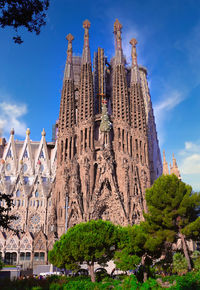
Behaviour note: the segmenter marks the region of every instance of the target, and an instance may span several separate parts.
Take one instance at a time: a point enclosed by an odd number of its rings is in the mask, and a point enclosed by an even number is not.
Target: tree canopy
[[[8,26],[13,27],[16,32],[18,31],[18,28],[22,27],[26,28],[30,32],[34,32],[38,35],[42,26],[46,24],[45,18],[46,16],[46,12],[49,6],[49,0],[0,0],[0,28],[4,28]],[[19,43],[19,44],[23,42],[21,36],[17,35],[13,37],[15,43]]]
[[[1,228],[6,229],[13,230],[11,226],[11,223],[12,221],[17,219],[18,218],[13,215],[10,215],[10,212],[13,206],[13,204],[12,200],[10,196],[6,194],[0,193],[0,227],[3,227]],[[4,201],[4,206],[3,204]]]
[[[92,220],[85,223],[81,223],[69,229],[66,234],[62,235],[59,241],[55,242],[53,249],[50,251],[48,256],[51,263],[58,267],[65,267],[66,269],[73,270],[78,269],[83,262],[87,263],[90,273],[91,279],[94,283],[95,279],[94,270],[94,263],[96,262],[100,265],[104,265],[113,258],[117,246],[118,236],[118,227],[114,225],[108,221],[98,220],[96,221]]]
[[[162,176],[155,181],[152,187],[146,190],[146,200],[148,209],[148,213],[144,214],[146,228],[153,238],[160,236],[163,242],[172,243],[176,243],[178,239],[181,239],[184,254],[188,264],[189,271],[191,268],[190,260],[186,240],[192,239],[195,240],[199,239],[200,235],[200,217],[198,216],[200,211],[200,193],[192,193],[192,187],[179,180],[174,174],[170,175]]]

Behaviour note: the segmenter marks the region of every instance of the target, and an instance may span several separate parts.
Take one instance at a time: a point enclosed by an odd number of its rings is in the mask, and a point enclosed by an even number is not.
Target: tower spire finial
[[[86,19],[83,23],[83,27],[85,31],[84,34],[84,44],[82,58],[82,64],[89,63],[91,62],[90,52],[89,43],[89,29],[91,25],[89,21],[89,20]]]
[[[68,41],[67,56],[67,61],[68,63],[72,63],[72,42],[74,39],[73,35],[70,33],[66,36],[66,38]]]
[[[139,68],[138,70],[137,57],[136,48],[137,40],[134,38],[132,38],[129,43],[131,44],[132,48],[131,54],[132,58],[131,75],[131,83],[139,83],[140,81]]]
[[[137,40],[134,38],[132,38],[129,43],[132,45],[132,49],[131,53],[132,59],[132,66],[137,66],[137,57],[136,48]]]
[[[74,38],[72,34],[68,34],[66,37],[66,38],[68,41],[67,55],[67,59],[66,63],[64,79],[68,79],[67,80],[71,79],[71,80],[73,79],[73,75],[72,60],[72,42]]]
[[[122,48],[122,40],[121,33],[122,25],[117,18],[114,24],[114,28],[115,42],[115,63],[118,64],[122,64],[122,55],[123,57]]]

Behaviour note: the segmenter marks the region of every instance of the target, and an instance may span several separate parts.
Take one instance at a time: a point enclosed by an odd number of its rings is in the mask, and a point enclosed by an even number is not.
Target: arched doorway
[[[11,265],[15,265],[17,262],[17,253],[15,252],[6,252],[5,255],[5,264]]]

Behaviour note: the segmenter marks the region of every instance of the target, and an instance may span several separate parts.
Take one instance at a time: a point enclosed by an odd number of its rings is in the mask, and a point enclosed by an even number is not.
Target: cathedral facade
[[[162,174],[162,165],[154,117],[147,79],[147,69],[138,65],[137,60],[136,46],[137,42],[134,38],[130,40],[132,61],[131,67],[127,65],[122,48],[122,26],[117,19],[114,24],[115,54],[110,63],[104,55],[104,51],[101,47],[94,53],[93,66],[91,61],[89,41],[89,33],[90,24],[89,20],[83,21],[84,34],[84,41],[82,57],[73,56],[72,49],[72,42],[74,38],[71,34],[67,35],[68,44],[58,124],[55,142],[46,142],[44,129],[40,142],[31,141],[28,128],[25,141],[18,141],[14,139],[13,129],[7,144],[1,139],[1,165],[0,172],[1,178],[0,191],[12,196],[14,204],[13,213],[19,217],[13,222],[13,227],[23,231],[16,235],[11,232],[0,232],[0,251],[3,258],[28,267],[38,263],[47,263],[47,253],[57,239],[71,227],[80,222],[95,219],[109,220],[116,224],[125,225],[138,223],[143,220],[143,213],[146,209],[145,198],[145,190],[153,184],[154,180]]]

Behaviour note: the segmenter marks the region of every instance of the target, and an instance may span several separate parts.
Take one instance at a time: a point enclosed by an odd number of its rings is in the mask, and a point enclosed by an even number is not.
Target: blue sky
[[[13,31],[8,28],[0,31],[1,44],[0,49],[0,125],[2,133],[8,139],[11,126],[15,128],[15,138],[24,140],[25,136],[25,131],[28,126],[31,130],[31,140],[40,140],[43,126],[47,132],[46,140],[51,141],[52,126],[58,117],[64,67],[66,59],[67,42],[65,38],[68,33],[72,33],[75,38],[73,45],[74,54],[81,55],[83,44],[83,33],[82,22],[87,18],[91,21],[90,38],[91,55],[99,46],[104,48],[106,55],[110,58],[114,53],[113,24],[117,17],[123,26],[123,51],[130,62],[130,39],[134,37],[138,40],[137,50],[138,54],[138,63],[147,67],[148,71],[148,78],[153,105],[156,118],[157,128],[161,151],[165,150],[168,163],[172,161],[172,153],[174,152],[183,180],[192,185],[195,190],[200,190],[200,61],[200,1],[190,0],[165,0],[109,1],[101,0],[91,1],[51,0],[50,6],[47,17],[47,23],[39,36],[20,30],[24,41],[23,45],[17,45],[12,42]]]

